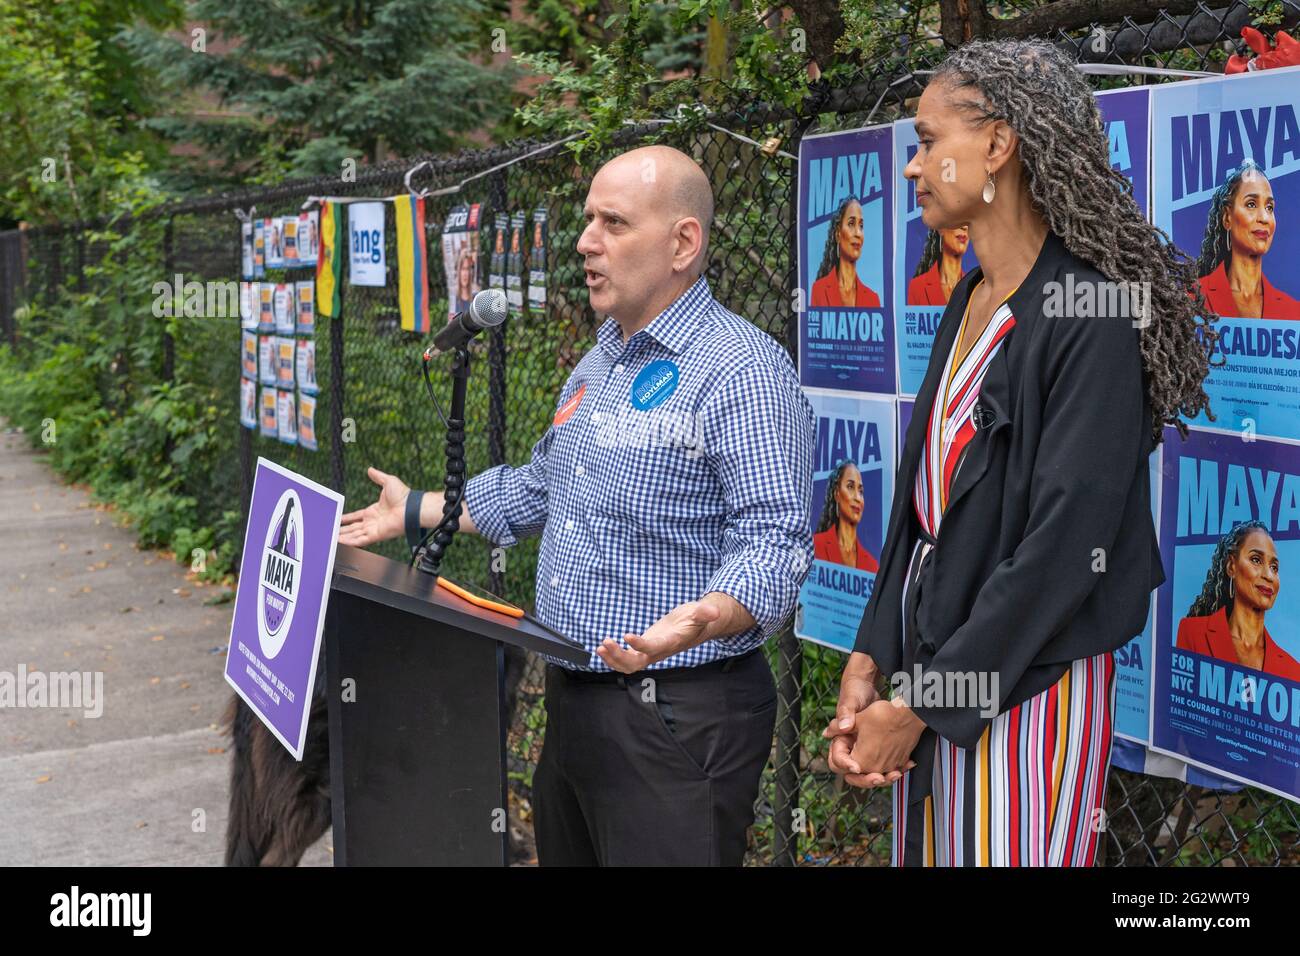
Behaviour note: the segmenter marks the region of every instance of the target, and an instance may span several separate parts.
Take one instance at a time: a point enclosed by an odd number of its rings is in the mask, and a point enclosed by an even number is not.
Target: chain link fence
[[[317,319],[318,451],[282,444],[238,425],[239,317],[186,319],[168,329],[150,318],[126,317],[140,336],[161,336],[160,368],[138,368],[125,359],[98,377],[108,407],[126,402],[145,379],[191,383],[227,414],[219,467],[183,478],[203,520],[215,526],[224,512],[246,515],[255,459],[263,456],[344,493],[353,508],[377,497],[366,466],[394,473],[415,487],[442,487],[444,437],[419,377],[423,336],[401,330],[395,280],[382,289],[344,285],[342,319]],[[451,157],[430,157],[413,182],[417,188],[463,187],[427,200],[431,316],[446,307],[447,290],[438,252],[442,224],[454,205],[481,202],[479,263],[489,262],[492,219],[497,212],[547,208],[550,232],[546,258],[548,301],[475,341],[467,404],[466,460],[471,476],[497,463],[522,464],[549,423],[556,395],[581,356],[593,345],[597,320],[586,300],[577,242],[591,166],[579,168],[559,145],[522,159],[546,144],[525,141]],[[707,277],[716,297],[794,351],[795,164],[776,150],[794,154],[803,135],[912,116],[927,68],[944,57],[943,44],[932,41],[864,69],[854,81],[831,88],[819,83],[801,111],[748,103],[704,121],[626,127],[603,158],[642,142],[667,142],[695,156],[712,180],[717,204]],[[889,865],[890,791],[857,791],[829,772],[821,731],[834,713],[843,654],[796,640],[788,629],[767,645],[779,692],[777,728],[756,811],[749,861],[755,864]],[[1300,822],[1295,804],[1257,789],[1226,793],[1114,769],[1108,786],[1107,827],[1098,860],[1106,865],[1280,865],[1300,857]],[[239,225],[234,211],[271,217],[297,211],[309,196],[389,196],[401,193],[411,161],[360,170],[353,181],[303,181],[185,203],[149,217],[162,223],[156,258],[158,280],[233,280],[240,271]],[[1283,28],[1300,22],[1300,0],[1262,5],[1199,6],[1177,15],[1043,32],[1081,61],[1214,71],[1239,47],[1239,30],[1266,9]],[[110,257],[113,231],[96,223],[26,229],[0,235],[0,331],[19,353],[43,330],[15,306],[93,287]],[[536,659],[514,659],[509,674],[513,720],[509,736],[512,833],[518,861],[531,859],[531,778],[545,732],[542,668]],[[477,536],[461,535],[444,560],[443,572],[531,607],[537,558],[536,538],[499,554]],[[1156,80],[1141,76],[1094,77],[1098,89]],[[408,558],[401,540],[375,549],[397,560]],[[308,278],[307,274],[268,271],[268,279]],[[395,226],[388,215],[386,248],[395,249]]]

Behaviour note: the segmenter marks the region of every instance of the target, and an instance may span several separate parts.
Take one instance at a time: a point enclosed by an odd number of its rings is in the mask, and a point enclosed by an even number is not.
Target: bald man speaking
[[[583,206],[586,226],[577,243],[593,311],[608,316],[556,400],[553,423],[535,445],[528,465],[493,467],[467,482],[461,527],[502,546],[541,533],[535,612],[541,621],[591,650],[586,668],[548,663],[545,684],[546,734],[532,789],[539,861],[544,865],[644,864],[740,865],[763,767],[769,755],[778,700],[761,645],[787,621],[814,555],[809,523],[815,418],[786,351],[771,337],[715,301],[703,275],[714,203],[708,178],[690,157],[669,147],[651,146],[625,152],[598,170]],[[344,516],[340,541],[360,546],[439,523],[444,495],[410,491],[398,478],[369,470],[382,489],[378,503]]]

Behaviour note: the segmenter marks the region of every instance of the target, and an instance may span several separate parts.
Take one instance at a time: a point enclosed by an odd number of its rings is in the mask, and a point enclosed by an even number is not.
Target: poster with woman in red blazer
[[[1151,88],[1152,220],[1189,259],[1181,268],[1193,272],[1197,283],[1191,293],[1219,331],[1205,387],[1216,418],[1201,413],[1190,424],[1300,442],[1300,379],[1295,376],[1300,344],[1300,227],[1291,212],[1300,206],[1300,118],[1297,114],[1300,67],[1159,84]]]
[[[1273,246],[1277,228],[1275,199],[1269,178],[1253,159],[1248,158],[1229,172],[1212,199],[1198,264],[1201,288],[1210,307],[1220,316],[1273,319],[1300,320],[1300,302],[1268,281],[1263,262]]]
[[[1268,439],[1242,441],[1239,435],[1195,430],[1178,443],[1176,456],[1167,447],[1161,499],[1161,541],[1170,581],[1159,591],[1152,667],[1151,748],[1201,768],[1296,799],[1300,798],[1300,759],[1295,752],[1295,728],[1300,725],[1300,603],[1285,586],[1287,570],[1300,563],[1300,446]]]

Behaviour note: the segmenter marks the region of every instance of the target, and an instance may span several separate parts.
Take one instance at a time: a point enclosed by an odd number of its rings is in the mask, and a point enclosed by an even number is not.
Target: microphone
[[[456,315],[449,324],[436,334],[433,343],[423,352],[423,361],[427,363],[435,356],[462,347],[481,331],[501,325],[507,316],[508,307],[505,292],[497,287],[478,292],[471,301],[469,309]]]

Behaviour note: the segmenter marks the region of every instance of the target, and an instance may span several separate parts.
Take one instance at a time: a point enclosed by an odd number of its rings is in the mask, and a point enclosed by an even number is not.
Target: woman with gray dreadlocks
[[[1202,590],[1178,625],[1176,647],[1300,683],[1300,664],[1273,641],[1265,626],[1265,613],[1274,606],[1280,586],[1278,555],[1274,542],[1265,525],[1257,520],[1238,524],[1219,539]]]
[[[1223,317],[1300,320],[1300,302],[1267,281],[1263,273],[1262,260],[1271,248],[1276,232],[1275,204],[1271,184],[1262,169],[1254,160],[1247,158],[1229,173],[1213,195],[1207,218],[1207,225],[1197,266],[1201,289],[1211,308]]]
[[[907,433],[878,574],[844,673],[836,715],[823,734],[831,740],[828,762],[850,785],[894,787],[892,859],[896,865],[1093,865],[1104,810],[1115,702],[1113,651],[1143,631],[1151,591],[1165,580],[1150,509],[1148,459],[1164,428],[1209,408],[1202,385],[1217,337],[1191,261],[1145,218],[1126,179],[1110,166],[1108,143],[1093,95],[1072,60],[1045,41],[972,41],[939,65],[917,106],[918,150],[907,166],[927,228],[941,230],[966,225],[978,264],[957,283],[943,315]],[[1140,296],[1116,296],[1114,282]]]

